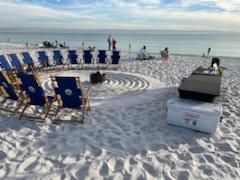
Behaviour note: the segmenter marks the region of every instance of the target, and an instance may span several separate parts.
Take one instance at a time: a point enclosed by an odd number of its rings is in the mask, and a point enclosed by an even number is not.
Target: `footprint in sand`
[[[4,152],[0,150],[0,161],[3,161],[7,156],[8,155]]]
[[[216,150],[225,151],[228,152],[226,151],[234,152],[238,153],[239,152],[235,150],[229,145],[231,144],[225,143],[217,143],[216,142],[215,147],[218,149]]]
[[[90,146],[90,148],[91,152],[94,157],[100,157],[102,154],[102,149],[98,147],[94,146]]]
[[[107,162],[109,167],[110,167],[113,172],[120,171],[123,169],[124,164],[124,160],[122,159],[117,159],[111,158],[113,159],[108,160],[108,162]]]
[[[160,169],[158,169],[154,168],[151,164],[145,163],[144,162],[143,167],[146,173],[147,171],[151,176],[156,177],[158,177],[161,173],[160,174]]]
[[[109,173],[109,169],[107,163],[103,162],[102,166],[100,170],[100,174],[103,176],[107,176]]]
[[[199,146],[197,147],[193,147],[189,148],[189,151],[196,154],[200,153],[204,153],[205,151],[205,149]]]
[[[4,179],[4,177],[8,174],[9,170],[9,168],[3,165],[0,165],[0,179]]]
[[[206,176],[210,176],[213,175],[213,171],[211,167],[207,165],[202,165],[198,168],[201,170],[202,170],[202,171]]]
[[[19,166],[17,171],[20,173],[24,173],[26,171],[30,171],[35,167],[37,166],[38,162],[38,157],[34,156],[30,156],[30,157],[24,160]]]
[[[188,161],[193,159],[191,153],[185,152],[186,153],[179,154],[178,157],[179,159],[184,161]]]

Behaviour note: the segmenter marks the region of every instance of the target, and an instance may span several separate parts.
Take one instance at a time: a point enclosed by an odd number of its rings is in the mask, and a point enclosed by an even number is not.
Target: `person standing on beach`
[[[116,51],[116,45],[117,43],[115,39],[113,39],[112,42],[112,47],[113,51]]]
[[[109,35],[108,40],[108,49],[110,52],[112,44],[112,39],[111,35]]]
[[[208,50],[206,58],[207,60],[211,51],[211,48],[208,48]]]
[[[163,60],[165,64],[168,64],[169,62],[169,58],[170,60],[168,48],[167,46],[162,53]]]

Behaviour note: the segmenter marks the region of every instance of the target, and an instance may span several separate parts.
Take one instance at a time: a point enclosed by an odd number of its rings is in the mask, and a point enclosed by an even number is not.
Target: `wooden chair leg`
[[[58,107],[55,114],[54,115],[54,119],[52,123],[54,124],[57,120],[57,116],[61,108],[62,107]]]
[[[53,105],[51,105],[47,107],[47,110],[43,119],[45,122],[45,120],[47,117],[52,106]]]
[[[22,101],[21,101],[18,106],[13,112],[12,115],[15,115],[16,114],[23,103]]]
[[[3,104],[7,101],[7,100],[6,96],[3,101],[0,102]]]
[[[28,104],[26,104],[23,109],[23,110],[20,115],[19,118],[20,120],[23,115],[28,106]]]

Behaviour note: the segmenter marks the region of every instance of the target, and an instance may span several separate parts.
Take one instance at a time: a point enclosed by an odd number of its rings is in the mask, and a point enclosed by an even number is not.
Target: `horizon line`
[[[38,30],[57,30],[62,31],[66,30],[71,31],[98,31],[96,30],[105,31],[154,31],[171,32],[209,32],[226,33],[240,33],[240,31],[221,30],[217,30],[199,29],[195,29],[191,30],[187,29],[147,29],[141,28],[143,29],[121,28],[64,28],[42,27],[0,27],[0,30],[16,30],[14,31],[21,30],[31,30],[36,32]]]

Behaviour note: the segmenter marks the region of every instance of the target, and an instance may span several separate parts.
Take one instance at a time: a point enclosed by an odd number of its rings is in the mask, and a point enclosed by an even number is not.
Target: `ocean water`
[[[45,30],[41,31],[33,30],[22,30],[2,29],[0,32],[0,42],[6,42],[8,38],[13,43],[24,43],[28,42],[34,44],[40,43],[46,40],[51,41],[57,40],[59,42],[66,42],[66,44],[72,48],[82,47],[84,42],[84,47],[94,46],[99,49],[107,49],[108,45],[107,40],[109,33],[117,42],[117,49],[127,51],[129,48],[129,44],[131,44],[131,51],[138,51],[144,45],[146,45],[149,52],[158,53],[167,46],[172,54],[201,55],[206,52],[209,47],[211,48],[211,56],[240,57],[240,33],[212,32],[202,31],[146,31],[142,30],[138,31],[122,30],[72,30]]]

